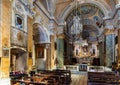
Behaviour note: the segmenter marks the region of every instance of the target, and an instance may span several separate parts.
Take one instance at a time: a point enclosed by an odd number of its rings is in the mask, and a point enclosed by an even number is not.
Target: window
[[[20,15],[16,14],[15,17],[15,24],[16,28],[21,29],[23,28],[23,19]]]

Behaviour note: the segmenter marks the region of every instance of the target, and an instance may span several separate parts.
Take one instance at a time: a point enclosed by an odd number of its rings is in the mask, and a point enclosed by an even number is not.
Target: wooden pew
[[[33,76],[40,77],[44,77],[44,80],[49,80],[47,81],[55,83],[55,85],[58,85],[60,81],[60,77],[58,75],[48,74],[38,74],[40,73],[36,74]],[[54,81],[49,81],[51,79]]]
[[[23,79],[25,80],[12,80],[13,83],[10,85],[13,85],[17,83],[21,84],[24,83],[26,85],[32,85],[30,84],[35,85],[58,85],[58,84],[54,82],[56,81],[52,78],[42,77],[38,77],[32,76],[34,77],[27,77]],[[31,80],[32,78],[32,82]]]
[[[41,74],[54,75],[56,75],[60,77],[59,83],[60,85],[63,84],[61,85],[65,84],[69,85],[71,81],[71,72],[68,70],[60,70],[56,69],[58,70],[51,70],[53,71],[47,70],[39,70],[37,71]]]
[[[116,73],[108,72],[88,72],[88,85],[117,85],[119,83],[118,79],[115,74]]]
[[[53,71],[57,74],[61,74],[61,76],[63,79],[64,83],[69,84],[70,84],[71,80],[71,74],[70,70],[55,70]]]

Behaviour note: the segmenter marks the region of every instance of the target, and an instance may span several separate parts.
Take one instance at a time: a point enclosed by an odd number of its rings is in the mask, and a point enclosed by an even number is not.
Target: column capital
[[[112,29],[105,29],[104,32],[105,35],[115,34],[115,29],[114,28]]]
[[[57,38],[62,38],[63,39],[65,37],[64,34],[59,34],[58,33]]]

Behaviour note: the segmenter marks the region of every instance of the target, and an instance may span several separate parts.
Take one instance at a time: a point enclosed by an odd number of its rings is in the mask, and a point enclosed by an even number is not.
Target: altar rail
[[[112,72],[112,69],[104,66],[87,66],[87,71],[90,72]]]
[[[79,66],[77,65],[66,65],[65,68],[66,70],[75,71],[79,71]]]
[[[66,65],[65,68],[66,70],[75,71],[87,71],[87,64],[80,64],[78,65]]]

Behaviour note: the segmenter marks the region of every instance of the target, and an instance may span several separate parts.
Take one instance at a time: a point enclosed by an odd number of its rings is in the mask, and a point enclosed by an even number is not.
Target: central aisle
[[[87,72],[79,72],[81,73],[76,73],[71,75],[72,79],[72,81],[70,85],[87,85]]]

